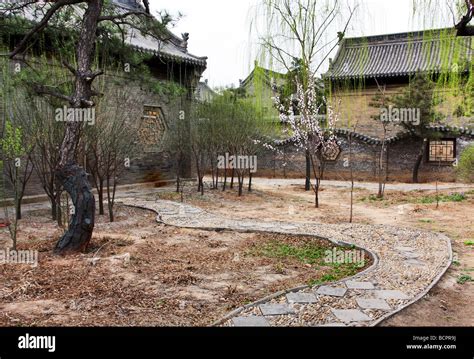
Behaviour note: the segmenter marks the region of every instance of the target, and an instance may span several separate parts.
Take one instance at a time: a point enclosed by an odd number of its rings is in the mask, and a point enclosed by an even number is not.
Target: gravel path
[[[268,178],[254,177],[252,180],[253,184],[259,187],[268,188],[273,188],[295,186],[304,186],[304,179],[294,179]],[[385,187],[388,190],[407,192],[414,191],[432,191],[436,190],[436,183],[387,183]],[[456,183],[438,183],[438,190],[455,190],[460,191],[464,190],[468,191],[474,189],[474,185],[470,184]],[[321,187],[348,188],[350,189],[351,185],[350,181],[325,180],[321,182]],[[370,190],[376,192],[378,191],[378,183],[374,182],[355,182],[354,185],[355,188]]]
[[[135,197],[120,199],[123,204],[155,211],[158,215],[157,220],[166,224],[181,227],[215,230],[224,229],[246,232],[258,231],[302,235],[311,235],[329,240],[338,245],[354,245],[372,254],[374,262],[371,267],[353,277],[335,283],[311,287],[305,286],[284,291],[234,310],[215,324],[226,326],[373,326],[423,297],[438,281],[452,262],[451,242],[446,235],[405,228],[373,225],[347,224],[327,224],[270,222],[262,220],[243,220],[227,218],[213,214],[196,207],[171,201],[143,199]]]

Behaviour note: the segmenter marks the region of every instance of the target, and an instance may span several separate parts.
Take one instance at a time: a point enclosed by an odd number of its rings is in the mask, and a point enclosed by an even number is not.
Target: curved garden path
[[[446,235],[412,229],[377,225],[341,224],[292,223],[258,220],[242,220],[226,218],[186,204],[162,200],[148,200],[133,198],[124,198],[120,200],[123,204],[155,211],[158,215],[157,220],[165,224],[180,227],[214,230],[230,230],[246,232],[268,232],[301,235],[311,235],[328,240],[339,245],[354,245],[371,253],[374,259],[372,266],[352,277],[333,283],[311,287],[304,286],[277,293],[253,303],[240,307],[218,321],[214,325],[235,326],[373,326],[423,297],[437,282],[449,267],[452,260],[451,242]]]

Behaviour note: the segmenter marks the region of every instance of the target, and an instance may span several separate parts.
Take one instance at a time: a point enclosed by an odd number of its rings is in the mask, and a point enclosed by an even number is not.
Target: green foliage
[[[460,193],[456,192],[454,193],[434,195],[428,195],[420,197],[411,196],[411,195],[404,196],[403,198],[396,198],[391,201],[385,198],[379,198],[374,194],[367,196],[361,198],[360,201],[365,202],[371,202],[375,203],[378,202],[382,203],[387,206],[391,204],[398,203],[412,203],[429,204],[436,203],[438,198],[438,202],[461,202],[467,199],[472,193],[469,192],[465,193]],[[421,219],[419,220],[428,223],[429,219]]]
[[[463,274],[458,277],[457,282],[459,284],[465,284],[467,282],[473,282],[474,280],[471,276],[466,274]]]
[[[372,194],[366,197],[362,197],[361,200],[363,202],[369,201],[372,202],[382,201],[385,199],[376,196],[378,195]]]
[[[352,263],[348,264],[331,264],[331,268],[329,273],[325,274],[320,278],[310,280],[308,283],[309,286],[319,285],[330,282],[334,282],[339,280],[353,276],[358,273],[361,269],[360,265],[356,263]]]
[[[14,74],[12,78],[15,86],[20,84],[42,86],[56,90],[64,94],[70,94],[73,89],[73,75],[63,66],[63,60],[75,67],[76,61],[76,49],[82,18],[77,11],[77,7],[84,7],[84,3],[73,6],[65,6],[50,19],[48,26],[39,33],[35,35],[35,39],[28,48],[27,55],[35,59],[34,68],[23,65],[20,72]],[[123,41],[122,33],[116,25],[108,21],[102,21],[97,32],[97,45],[92,70],[101,68],[109,72],[120,72],[122,76],[127,76],[140,81],[142,85],[151,91],[160,95],[178,96],[185,91],[180,85],[155,80],[149,69],[149,63],[154,55],[137,51]],[[170,35],[166,27],[177,20],[167,13],[160,13],[162,19],[158,20],[137,16],[128,16],[127,21],[143,35],[159,38],[165,38]],[[9,16],[0,18],[0,44],[9,45],[19,40],[33,26],[32,22],[21,16]],[[101,15],[113,15],[116,11],[116,7],[111,1],[106,0]],[[125,64],[130,70],[124,71]],[[34,90],[30,85],[30,90]]]
[[[361,267],[360,263],[326,263],[325,260],[327,248],[316,243],[310,241],[300,244],[294,244],[281,241],[271,241],[251,249],[247,254],[254,256],[261,256],[269,258],[273,258],[282,260],[287,259],[293,259],[305,264],[310,264],[315,269],[319,269],[321,266],[326,267],[327,272],[319,278],[315,278],[308,281],[308,285],[312,286],[334,281],[354,275],[360,271],[363,266]],[[281,263],[276,266],[283,269]],[[339,249],[348,249],[340,247]]]
[[[458,177],[462,180],[470,183],[474,183],[474,145],[470,145],[461,153],[459,161],[457,168],[457,173]]]
[[[273,123],[265,120],[262,109],[253,104],[250,99],[237,98],[232,92],[224,92],[223,96],[216,96],[212,101],[199,104],[196,106],[192,122],[192,128],[196,131],[201,131],[209,146],[220,152],[229,151],[235,154],[254,154],[258,147],[255,141],[263,140],[266,136],[270,136],[274,128]]]
[[[427,138],[432,137],[431,132],[426,130],[426,126],[427,126],[435,122],[440,118],[440,114],[435,110],[435,106],[437,106],[441,101],[434,98],[435,83],[430,80],[430,78],[423,74],[418,73],[411,79],[409,84],[400,95],[396,95],[391,98],[391,103],[398,108],[420,109],[420,123],[416,124],[409,122],[400,122],[401,126],[407,130],[413,135],[420,138]]]
[[[467,199],[466,195],[463,193],[453,193],[446,195],[442,194],[437,196],[425,196],[417,200],[418,203],[427,204],[436,203],[438,196],[438,201],[441,202],[461,202]]]
[[[7,120],[5,123],[5,128],[3,136],[0,140],[0,144],[4,158],[9,160],[13,160],[18,157],[24,156],[29,150],[23,146],[23,133],[21,127],[14,127],[11,121]]]
[[[267,244],[256,250],[256,254],[267,257],[274,258],[294,258],[303,263],[310,264],[323,264],[324,255],[327,248],[322,247],[318,244],[314,244],[309,242],[301,246],[297,246],[295,245],[277,241],[275,241]]]
[[[430,224],[435,222],[431,219],[419,219],[419,222],[424,223]]]
[[[381,87],[380,87],[369,103],[369,106],[379,110],[382,108],[388,108],[390,104],[390,99],[385,93],[385,89]],[[380,113],[375,114],[370,117],[376,121],[380,121]],[[381,121],[382,125],[384,125],[383,121],[382,123]]]
[[[150,77],[149,81],[149,85],[154,93],[160,95],[160,96],[165,95],[175,98],[185,95],[187,91],[185,87],[173,82],[169,82],[154,80],[153,81]]]
[[[0,201],[4,199],[5,195],[4,178],[4,167],[3,162],[4,161],[0,160]]]

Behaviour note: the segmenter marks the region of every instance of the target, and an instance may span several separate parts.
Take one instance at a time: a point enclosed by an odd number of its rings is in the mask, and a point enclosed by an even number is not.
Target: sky
[[[171,30],[178,35],[186,32],[190,33],[188,49],[190,53],[200,56],[208,56],[208,67],[201,80],[207,79],[211,87],[237,86],[240,79],[244,79],[253,68],[257,43],[255,33],[250,31],[252,20],[255,16],[256,8],[260,0],[150,0],[152,10],[166,10],[175,15],[180,12],[184,15]],[[428,24],[417,16],[413,16],[413,0],[358,0],[359,6],[356,16],[352,21],[346,36],[364,36],[411,31],[426,28],[440,27],[436,24]],[[447,9],[443,9],[441,18],[441,25],[451,26],[453,21],[451,16]],[[353,0],[345,0],[347,4],[352,5]]]

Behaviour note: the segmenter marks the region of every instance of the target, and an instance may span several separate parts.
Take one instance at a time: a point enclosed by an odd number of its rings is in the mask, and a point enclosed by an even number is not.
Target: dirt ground
[[[312,248],[315,256],[323,255],[324,251],[335,247],[331,243],[310,238],[279,235],[206,231],[173,228],[156,223],[154,213],[143,210],[119,206],[116,223],[108,223],[100,217],[88,253],[64,257],[55,256],[50,252],[60,232],[52,221],[46,219],[48,214],[44,209],[26,213],[20,227],[19,249],[35,249],[39,251],[39,265],[34,268],[29,265],[0,265],[2,280],[0,288],[0,325],[49,326],[101,326],[105,325],[136,326],[182,326],[209,325],[232,309],[278,291],[324,279],[331,280],[352,275],[371,264],[370,259],[360,268],[327,266],[318,262],[306,262],[290,256],[281,256],[277,249],[298,248]],[[9,243],[4,231],[1,235],[3,249]]]
[[[458,283],[458,279],[464,274],[474,278],[474,222],[474,193],[472,189],[465,192],[466,200],[459,202],[440,202],[437,209],[435,203],[422,203],[423,198],[436,196],[436,191],[387,191],[384,201],[368,200],[375,193],[367,189],[354,189],[354,223],[383,224],[417,228],[429,231],[442,232],[451,238],[455,261],[444,277],[423,299],[384,322],[382,326],[474,326],[474,307],[471,302],[474,297],[474,282]],[[233,193],[220,193],[208,191],[204,197],[194,195],[188,197],[187,201],[224,215],[232,215],[239,218],[262,218],[298,222],[340,223],[349,221],[350,205],[350,190],[324,186],[320,194],[320,208],[314,208],[314,195],[312,191],[306,193],[302,185],[274,186],[264,186],[260,186],[252,194],[246,193],[240,198]],[[440,190],[439,195],[449,195],[462,191]],[[169,193],[166,197],[178,199],[176,195]]]
[[[173,228],[156,223],[154,213],[119,206],[116,223],[109,223],[100,215],[89,252],[63,258],[52,255],[51,250],[61,232],[48,217],[47,210],[27,212],[20,226],[20,248],[36,249],[40,251],[39,267],[0,265],[2,280],[0,288],[0,325],[208,325],[237,306],[247,303],[279,290],[313,282],[325,277],[333,278],[331,268],[304,262],[291,257],[277,258],[258,254],[263,245],[278,242],[299,246],[305,246],[309,239],[260,234],[206,231]],[[470,326],[474,325],[474,310],[470,302],[474,296],[474,282],[459,284],[458,280],[463,273],[474,277],[474,246],[468,241],[474,241],[474,192],[468,192],[463,202],[441,202],[437,210],[436,203],[422,203],[421,198],[435,194],[429,191],[387,192],[385,201],[370,200],[371,190],[357,189],[354,194],[354,222],[404,226],[442,232],[451,237],[457,257],[456,262],[435,288],[422,300],[383,323],[387,326]],[[283,186],[261,186],[239,198],[235,191],[206,191],[203,197],[195,193],[185,193],[185,201],[228,217],[308,222],[337,223],[349,221],[350,193],[346,188],[322,187],[320,209],[315,209],[313,192],[305,192],[300,184]],[[152,195],[162,199],[179,200],[179,196],[171,191]],[[0,231],[0,248],[8,245],[5,229]],[[321,242],[319,246],[324,249],[330,244]],[[451,191],[440,191],[447,196]]]

